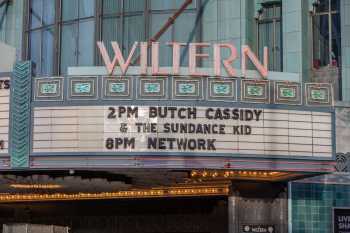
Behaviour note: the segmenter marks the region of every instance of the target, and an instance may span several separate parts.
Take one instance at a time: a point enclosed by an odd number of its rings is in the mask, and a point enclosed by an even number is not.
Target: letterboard
[[[10,90],[10,78],[8,77],[4,77],[0,78],[0,154],[3,154],[8,155],[9,124],[9,110]]]
[[[300,156],[332,158],[332,114],[327,112],[304,111],[277,109],[209,107],[130,106],[67,106],[63,107],[34,107],[33,143],[32,147],[33,153],[62,152],[70,153],[95,152],[112,152],[116,153],[135,152],[139,155],[146,152],[167,154],[173,152],[179,154],[223,155],[286,156]]]

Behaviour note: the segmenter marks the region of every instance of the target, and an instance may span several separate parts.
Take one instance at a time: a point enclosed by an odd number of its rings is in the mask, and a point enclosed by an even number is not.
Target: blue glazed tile
[[[297,233],[301,232],[306,233],[311,233],[315,232],[320,233],[327,233],[331,232],[332,226],[332,208],[336,206],[339,207],[350,206],[350,187],[346,185],[336,185],[314,184],[294,184],[291,186],[292,214],[292,221],[293,229],[292,233]],[[304,196],[306,198],[300,198]]]

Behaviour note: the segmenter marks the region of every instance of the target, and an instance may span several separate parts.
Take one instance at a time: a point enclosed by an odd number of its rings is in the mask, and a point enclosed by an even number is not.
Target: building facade
[[[165,32],[161,33],[157,41],[163,42],[176,41],[184,43],[195,42],[217,42],[232,41],[239,49],[243,45],[249,45],[261,58],[264,46],[269,47],[269,70],[283,72],[298,73],[300,80],[333,81],[337,100],[348,101],[346,94],[347,84],[346,75],[346,57],[347,1],[301,1],[295,2],[283,1],[193,1]],[[1,39],[6,43],[17,48],[19,58],[26,60],[30,59],[34,62],[36,75],[41,76],[47,76],[68,74],[67,67],[78,66],[93,66],[103,64],[96,48],[96,41],[117,41],[120,45],[124,55],[128,54],[135,41],[147,41],[157,34],[167,20],[184,3],[180,0],[169,4],[162,1],[83,1],[36,1],[31,3],[24,1],[2,1]],[[161,53],[168,60],[162,60],[160,65],[171,66],[171,50],[164,44],[161,49]],[[181,66],[187,63],[188,48],[182,51]],[[210,60],[203,62],[202,66],[210,67]],[[234,67],[240,67],[240,60],[234,62]]]
[[[0,208],[4,210],[0,217],[0,224],[25,223],[69,226],[73,232],[267,232],[298,233],[331,232],[339,223],[346,228],[348,222],[336,222],[337,207],[344,211],[343,216],[349,216],[350,112],[350,52],[349,47],[350,3],[346,0],[62,0],[2,0],[0,4],[0,41],[15,48],[16,54],[0,55],[3,61],[16,60],[14,67],[5,62],[6,69],[0,70],[1,112]]]

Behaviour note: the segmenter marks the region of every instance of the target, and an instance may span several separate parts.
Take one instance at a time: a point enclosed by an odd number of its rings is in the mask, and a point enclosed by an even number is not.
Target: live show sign
[[[66,106],[64,107],[34,107],[33,143],[32,148],[34,153],[61,152],[71,153],[78,152],[111,152],[115,153],[136,152],[140,155],[147,152],[158,153],[179,153],[209,155],[258,155],[287,156],[302,156],[332,158],[332,120],[331,113],[323,112],[289,110],[277,109],[247,108],[164,106]]]
[[[333,211],[333,233],[350,233],[350,208],[334,208]]]

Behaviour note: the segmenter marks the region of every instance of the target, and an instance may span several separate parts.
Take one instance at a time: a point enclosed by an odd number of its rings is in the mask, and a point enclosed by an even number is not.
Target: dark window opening
[[[259,14],[257,20],[257,30],[258,40],[257,38],[258,46],[258,54],[260,59],[263,60],[263,55],[264,47],[268,47],[269,61],[269,70],[276,71],[282,71],[283,67],[282,46],[282,24],[281,9],[282,7],[281,2],[278,1],[267,4],[263,4],[261,9],[259,10]]]
[[[331,67],[339,67],[340,63],[341,51],[341,39],[340,10],[340,0],[321,0],[314,3],[314,11],[312,16],[313,40],[313,68],[317,69],[328,66]]]

